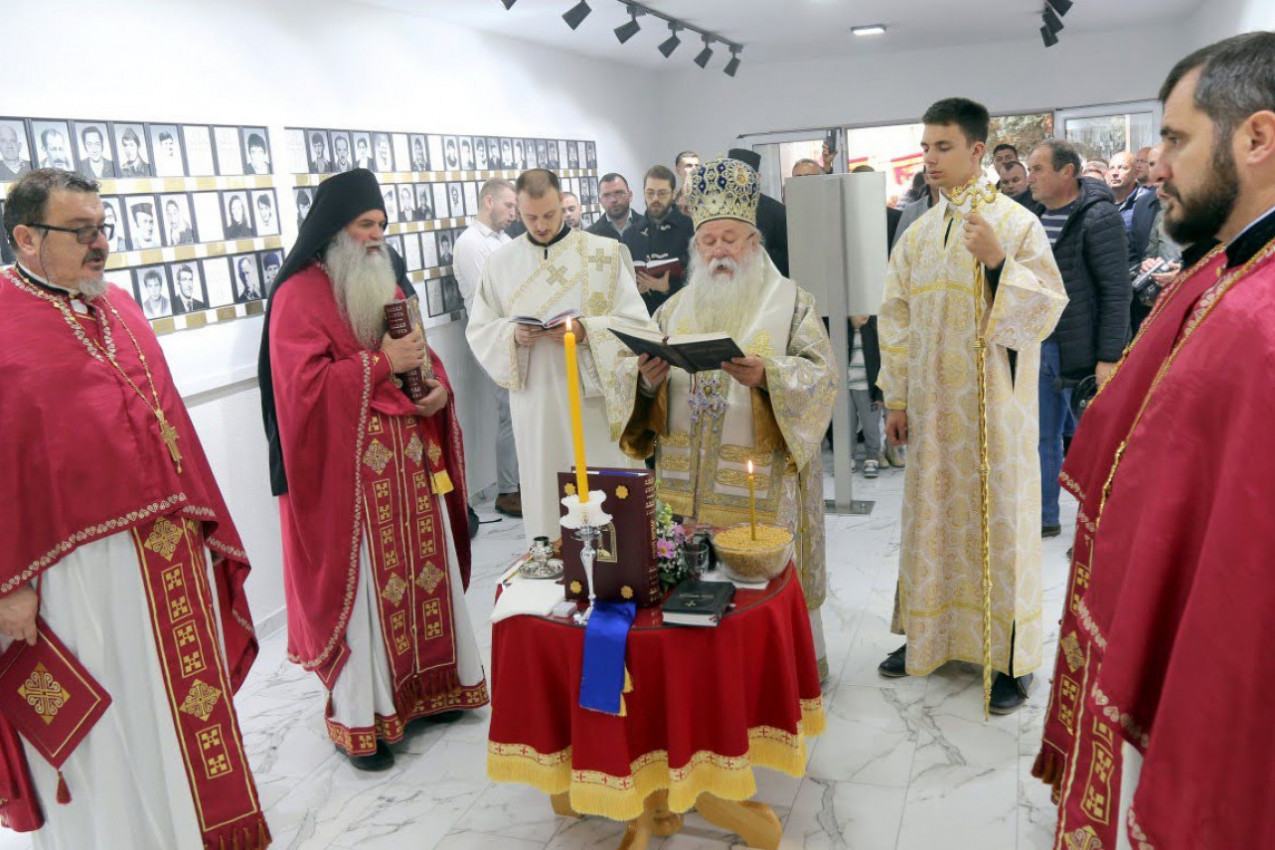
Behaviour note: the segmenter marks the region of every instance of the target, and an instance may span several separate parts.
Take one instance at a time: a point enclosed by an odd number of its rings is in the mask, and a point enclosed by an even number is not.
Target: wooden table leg
[[[679,832],[683,824],[683,816],[668,809],[668,790],[655,791],[645,799],[643,815],[631,822],[618,850],[646,850],[652,837],[667,837]]]
[[[560,816],[576,818],[580,818],[582,816],[573,809],[570,803],[569,792],[563,792],[563,793],[551,795],[551,805],[555,814]]]
[[[728,801],[704,792],[697,799],[695,808],[705,820],[743,838],[748,846],[762,850],[778,850],[782,834],[782,826],[778,818],[770,807],[755,801]]]

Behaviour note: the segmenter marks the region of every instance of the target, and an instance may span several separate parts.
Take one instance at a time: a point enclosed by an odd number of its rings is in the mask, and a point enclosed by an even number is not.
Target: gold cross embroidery
[[[37,663],[27,680],[18,689],[18,694],[36,713],[46,725],[51,723],[59,711],[71,697],[70,693],[56,681],[42,663]]]
[[[586,263],[594,266],[595,271],[600,273],[614,262],[613,257],[608,254],[604,249],[598,248],[586,259]]]

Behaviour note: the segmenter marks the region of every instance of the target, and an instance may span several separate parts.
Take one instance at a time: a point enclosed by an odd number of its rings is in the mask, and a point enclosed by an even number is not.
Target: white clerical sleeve
[[[516,324],[506,317],[489,271],[489,263],[481,277],[466,331],[466,337],[476,358],[498,386],[513,390],[522,389],[526,378],[530,350],[517,346],[515,339]]]
[[[786,448],[793,458],[798,470],[804,470],[812,457],[821,450],[821,443],[831,419],[838,392],[835,362],[832,346],[811,294],[800,289],[790,329],[788,349],[782,356],[764,357],[768,399]],[[753,393],[755,411],[760,393],[756,389]]]
[[[894,410],[907,410],[910,326],[909,292],[911,280],[911,255],[916,246],[918,226],[909,229],[891,253],[887,270],[884,298],[878,317],[878,326],[881,363],[877,384],[882,391],[886,408]]]
[[[1046,234],[1040,222],[1034,218],[1017,233],[1000,234],[1006,248],[1006,257],[987,322],[985,336],[988,341],[1013,350],[1020,350],[1040,344],[1052,332],[1069,301]]]

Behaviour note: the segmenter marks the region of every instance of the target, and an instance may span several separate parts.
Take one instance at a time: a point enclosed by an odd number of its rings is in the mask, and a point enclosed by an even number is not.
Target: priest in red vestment
[[[388,744],[402,739],[406,724],[424,716],[447,721],[488,702],[484,673],[463,596],[471,567],[461,433],[446,373],[419,333],[395,340],[387,334],[384,307],[408,287],[401,262],[383,241],[387,220],[379,185],[370,171],[358,169],[325,180],[271,291],[259,363],[273,492],[280,497],[290,658],[318,675],[329,691],[326,719],[331,740],[362,770],[383,770],[394,763]],[[429,355],[438,380],[428,380],[429,393],[418,405],[409,400],[395,376],[419,367]]]
[[[41,169],[24,174],[7,192],[3,225],[18,265],[0,271],[0,499],[6,513],[0,529],[0,640],[7,651],[0,666],[0,819],[13,829],[36,831],[36,848],[126,847],[159,850],[267,846],[270,841],[232,701],[258,651],[243,587],[249,571],[246,555],[156,339],[137,302],[102,278],[111,233],[96,183],[67,171]],[[86,723],[86,708],[109,697],[110,704],[94,724]]]
[[[1072,566],[1043,746],[1034,773],[1055,787],[1060,804],[1057,847],[1157,850],[1234,850],[1275,846],[1275,736],[1269,714],[1275,698],[1266,641],[1275,600],[1271,553],[1275,552],[1275,443],[1269,438],[1275,403],[1270,371],[1275,352],[1275,32],[1252,32],[1207,47],[1178,62],[1162,88],[1164,151],[1153,180],[1163,179],[1164,224],[1170,237],[1193,248],[1190,266],[1163,291],[1129,351],[1085,413],[1063,469],[1062,482],[1080,502]]]

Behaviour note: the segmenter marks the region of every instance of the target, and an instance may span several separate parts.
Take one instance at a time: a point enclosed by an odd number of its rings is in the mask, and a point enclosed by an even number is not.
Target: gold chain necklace
[[[156,418],[163,442],[178,473],[182,473],[182,455],[178,445],[180,435],[168,420],[159,401],[156,387],[146,357],[132,331],[113,304],[103,296],[98,300],[106,305],[110,312],[125,330],[133,344],[145,372],[150,391],[152,401],[148,401],[145,394],[120,365],[116,359],[116,348],[110,326],[104,314],[100,323],[105,344],[100,344],[86,334],[65,299],[48,291],[28,280],[16,265],[17,276],[11,278],[19,288],[46,301],[61,313],[65,321],[92,357],[112,366],[127,383]]]

